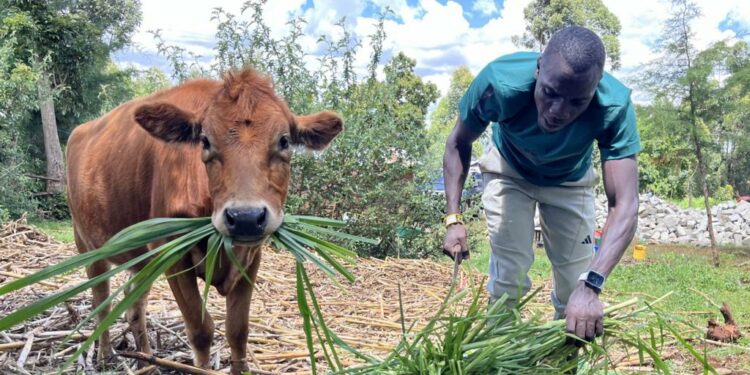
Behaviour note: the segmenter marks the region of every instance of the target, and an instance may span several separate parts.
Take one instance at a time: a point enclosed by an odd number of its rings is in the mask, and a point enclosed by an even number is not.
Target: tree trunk
[[[693,208],[693,185],[692,187],[693,182],[691,180],[693,179],[693,175],[692,172],[688,178],[688,208]]]
[[[65,184],[64,164],[62,151],[57,129],[54,104],[50,82],[48,73],[42,68],[37,85],[42,122],[47,171],[47,186],[46,191],[49,193],[63,193]]]
[[[713,264],[716,268],[720,266],[719,251],[716,242],[709,199],[709,191],[707,182],[705,165],[703,159],[701,146],[696,134],[694,134],[694,139],[699,167],[700,179],[702,183],[702,187],[707,218],[707,228],[709,235],[711,246]]]
[[[707,181],[707,176],[706,169],[702,153],[702,149],[699,135],[698,134],[698,122],[695,110],[695,106],[693,98],[693,87],[691,82],[689,93],[690,114],[692,126],[692,136],[696,153],[696,157],[698,164],[698,168],[699,178],[702,184],[702,187],[707,218],[707,232],[708,230],[711,246],[712,259],[714,267],[719,267],[720,265],[719,251],[716,242],[710,205],[709,196],[710,196]]]

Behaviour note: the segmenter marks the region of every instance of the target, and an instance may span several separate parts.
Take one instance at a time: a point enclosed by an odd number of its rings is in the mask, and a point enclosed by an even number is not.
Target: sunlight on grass
[[[750,249],[736,248],[723,248],[721,256],[721,268],[712,267],[709,250],[704,248],[662,245],[647,245],[647,261],[639,262],[632,259],[632,246],[628,248],[622,260],[608,279],[601,299],[609,304],[619,303],[633,297],[652,299],[672,291],[675,293],[660,307],[666,312],[677,315],[702,330],[706,328],[707,320],[712,318],[723,323],[719,310],[708,301],[707,297],[717,304],[728,303],[737,321],[742,325],[750,324]],[[538,286],[551,280],[551,266],[543,249],[534,248],[535,261],[529,272],[533,285]],[[466,264],[469,268],[486,275],[488,271],[490,249],[487,241],[475,240],[471,258]],[[712,355],[721,358],[731,358],[743,352],[732,348],[716,348],[711,351]],[[739,340],[737,344],[746,347],[750,346],[750,337],[746,336]],[[750,362],[744,367],[750,370]],[[476,234],[478,228],[473,228]]]
[[[74,243],[74,237],[72,224],[70,220],[30,220],[29,223],[37,227],[56,240],[67,244]]]

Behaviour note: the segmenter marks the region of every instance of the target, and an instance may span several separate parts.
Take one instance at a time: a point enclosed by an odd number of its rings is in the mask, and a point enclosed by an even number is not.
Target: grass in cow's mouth
[[[123,230],[114,236],[99,249],[74,256],[31,275],[0,286],[0,296],[59,275],[69,272],[156,241],[178,236],[160,246],[111,269],[104,273],[70,288],[45,297],[0,319],[1,332],[77,295],[121,272],[125,272],[131,267],[142,262],[147,262],[143,268],[110,295],[107,300],[81,321],[73,331],[78,331],[91,321],[104,306],[112,304],[111,311],[67,361],[66,367],[88,349],[102,333],[146,291],[165,272],[203,239],[208,238],[207,254],[203,260],[206,264],[205,285],[203,293],[203,313],[217,260],[222,251],[234,266],[242,270],[242,277],[251,282],[232,250],[232,239],[219,233],[213,226],[209,217],[199,218],[157,218],[138,223]],[[296,257],[297,289],[297,300],[310,354],[313,373],[315,368],[313,339],[317,337],[329,366],[334,370],[343,368],[333,345],[338,345],[356,355],[360,355],[335,335],[326,325],[303,263],[311,262],[331,278],[339,274],[354,282],[354,276],[339,260],[350,263],[355,261],[356,253],[325,238],[331,238],[343,240],[376,244],[374,240],[341,232],[346,223],[338,220],[307,216],[286,215],[283,224],[269,239],[274,248],[287,250]],[[118,296],[122,296],[118,303],[114,301]]]

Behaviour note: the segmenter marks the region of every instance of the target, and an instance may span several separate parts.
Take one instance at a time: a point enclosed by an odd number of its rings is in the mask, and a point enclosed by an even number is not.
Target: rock
[[[744,236],[741,234],[734,234],[734,239],[733,244],[738,247],[743,245]]]
[[[678,237],[684,237],[688,234],[687,233],[686,229],[682,226],[677,226],[675,231]]]
[[[710,243],[707,231],[707,221],[705,208],[700,207],[687,209],[682,209],[671,204],[652,194],[643,194],[639,196],[640,205],[638,212],[638,238],[654,243],[671,243],[696,244],[707,247]],[[746,202],[724,202],[712,208],[712,222],[716,239],[720,244],[747,245],[750,241],[750,203]],[[597,196],[596,201],[596,224],[601,228],[606,221],[607,212],[607,201],[605,196]]]

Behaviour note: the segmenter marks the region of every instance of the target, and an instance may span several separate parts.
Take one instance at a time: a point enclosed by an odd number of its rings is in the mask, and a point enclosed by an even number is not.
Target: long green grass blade
[[[352,264],[356,262],[357,254],[354,252],[346,248],[316,236],[303,230],[292,228],[287,228],[287,230],[302,237],[314,242],[316,244],[309,246],[316,248],[321,247],[326,249],[326,250]]]
[[[153,219],[142,222],[125,229],[117,234],[100,248],[95,251],[91,251],[68,258],[62,262],[46,268],[24,278],[15,280],[0,286],[0,296],[19,289],[90,264],[97,261],[106,259],[111,257],[145,245],[156,240],[188,232],[207,223],[210,223],[210,218],[199,218],[197,219]]]
[[[203,294],[201,316],[202,321],[205,319],[206,305],[208,298],[208,294],[211,284],[219,253],[222,243],[221,235],[218,233],[213,233],[209,239],[206,255],[205,274],[205,282]]]
[[[351,283],[355,280],[355,276],[345,267],[334,258],[328,254],[330,248],[326,246],[326,242],[318,239],[306,233],[290,229],[290,232],[299,236],[294,239],[300,242],[315,249],[318,255],[322,258],[338,272],[348,279]]]
[[[102,333],[109,328],[120,315],[134,304],[151,286],[156,279],[178,261],[194,246],[202,239],[214,232],[214,228],[210,224],[194,230],[186,235],[170,242],[167,247],[132,278],[127,283],[133,288],[127,288],[130,290],[121,301],[114,306],[110,312],[98,325],[90,337],[82,343],[77,351],[69,358],[64,367],[68,367],[77,357],[87,350]]]
[[[255,287],[254,286],[254,282],[249,275],[247,275],[245,268],[246,266],[237,258],[233,248],[232,241],[230,237],[224,236],[223,242],[223,246],[228,258],[232,264],[238,271],[243,279],[247,281],[251,288]]]
[[[303,329],[306,339],[306,343],[309,353],[312,373],[317,375],[316,366],[315,353],[312,332],[311,313],[307,302],[305,288],[302,276],[303,266],[302,262],[296,262],[296,279],[297,299],[298,307],[303,319]]]
[[[305,259],[311,261],[316,266],[330,276],[334,276],[336,272],[333,268],[319,259],[319,258],[311,253],[295,239],[295,235],[280,227],[277,232],[281,241],[286,245],[289,250],[296,252]]]
[[[109,296],[101,303],[92,310],[87,316],[83,318],[71,332],[62,340],[60,344],[68,342],[73,333],[77,332],[89,322],[93,319],[105,308],[111,305],[115,298],[128,288],[132,286],[132,278],[124,283],[117,289],[109,294]],[[173,247],[183,241],[182,237],[178,237],[144,254],[117,267],[113,270],[113,274],[121,272],[127,269],[141,261],[161,253]],[[170,275],[171,278],[183,272]]]
[[[652,310],[657,318],[660,325],[664,326],[674,335],[677,340],[683,347],[687,349],[689,353],[703,365],[705,371],[709,371],[715,374],[717,373],[711,364],[707,360],[706,356],[702,355],[689,343],[682,336],[673,326],[669,324],[664,320],[659,312],[658,313],[653,307]],[[651,306],[649,303],[648,305],[650,308]]]
[[[326,340],[324,341],[321,340],[321,345],[324,349],[327,344],[329,346],[335,361],[335,367],[328,357],[327,360],[334,369],[339,369],[343,368],[337,353],[333,345],[333,341],[330,335],[330,331],[328,328],[316,298],[312,284],[309,279],[306,271],[303,266],[301,270],[301,275],[311,301],[315,312],[313,322],[317,321],[317,325],[321,327],[324,333]]]
[[[336,227],[340,228],[345,226],[348,224],[345,221],[334,219],[318,217],[302,215],[286,215],[285,218],[287,217],[291,220],[296,220],[297,222],[309,224],[319,226]]]
[[[365,237],[353,235],[346,233],[333,230],[314,225],[308,224],[305,222],[300,222],[298,225],[299,227],[307,230],[324,234],[334,237],[346,240],[371,244],[376,245],[380,243],[379,241]]]

